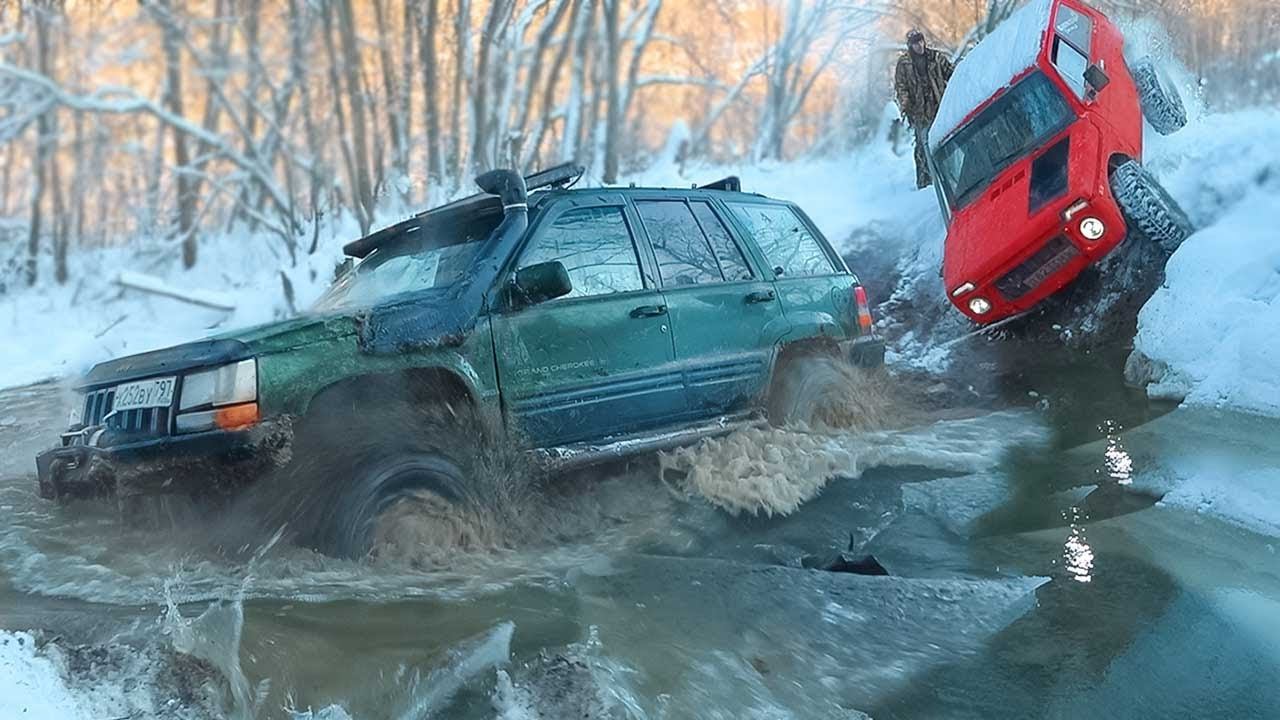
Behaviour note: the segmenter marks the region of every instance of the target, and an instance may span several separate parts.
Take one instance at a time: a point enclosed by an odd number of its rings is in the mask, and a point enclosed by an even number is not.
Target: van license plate
[[[115,397],[112,407],[113,411],[119,411],[142,408],[165,407],[171,405],[176,381],[176,377],[164,377],[132,382],[119,385],[116,389]]]

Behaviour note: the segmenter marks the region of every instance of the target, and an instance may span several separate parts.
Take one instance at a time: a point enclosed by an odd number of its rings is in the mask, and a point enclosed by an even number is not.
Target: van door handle
[[[776,293],[772,290],[764,290],[762,291],[755,291],[748,294],[745,299],[746,303],[751,304],[769,302],[776,300]]]
[[[631,318],[653,317],[667,314],[667,307],[664,303],[659,305],[645,305],[637,307],[630,311]]]

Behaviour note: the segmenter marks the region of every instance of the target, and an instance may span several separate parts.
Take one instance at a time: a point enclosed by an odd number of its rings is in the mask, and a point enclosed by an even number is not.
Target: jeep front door
[[[537,446],[560,445],[635,431],[661,424],[684,408],[681,376],[676,366],[665,297],[643,270],[623,203],[619,197],[616,204],[554,207],[539,220],[515,265],[516,269],[555,260],[564,264],[573,287],[569,294],[541,303],[495,313],[491,319],[503,405],[509,420]]]

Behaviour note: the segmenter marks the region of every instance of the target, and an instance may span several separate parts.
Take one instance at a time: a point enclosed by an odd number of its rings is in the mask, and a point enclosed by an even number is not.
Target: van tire
[[[1130,70],[1136,85],[1143,114],[1148,123],[1161,135],[1169,135],[1183,128],[1187,122],[1186,111],[1179,93],[1166,74],[1149,58],[1142,58]]]
[[[1122,212],[1130,233],[1142,236],[1168,253],[1173,253],[1195,229],[1182,209],[1147,169],[1135,161],[1126,160],[1113,169],[1110,176],[1111,190]]]

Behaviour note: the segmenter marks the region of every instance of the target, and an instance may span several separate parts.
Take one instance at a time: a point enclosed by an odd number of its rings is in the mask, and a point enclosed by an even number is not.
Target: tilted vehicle
[[[233,492],[266,475],[295,468],[325,475],[318,547],[337,554],[360,555],[376,517],[408,493],[431,492],[450,503],[466,498],[470,463],[483,442],[518,443],[546,461],[581,464],[684,443],[767,417],[771,388],[794,356],[822,352],[871,366],[881,364],[885,347],[874,331],[864,290],[813,224],[795,204],[741,192],[735,177],[695,189],[568,189],[582,168],[562,166],[523,178],[511,171],[491,171],[476,179],[485,192],[426,212],[346,245],[354,263],[305,316],[98,364],[78,384],[84,395],[60,446],[38,456],[39,493],[46,498]]]
[[[1103,13],[1078,0],[1032,0],[1004,21],[957,65],[929,134],[929,161],[947,227],[942,278],[951,302],[971,319],[983,325],[1026,311],[1061,289],[1131,236],[1143,237],[1170,252],[1192,231],[1184,212],[1142,165],[1143,117],[1162,135],[1178,130],[1187,122],[1181,99],[1156,65],[1146,59],[1127,65],[1122,33]]]

